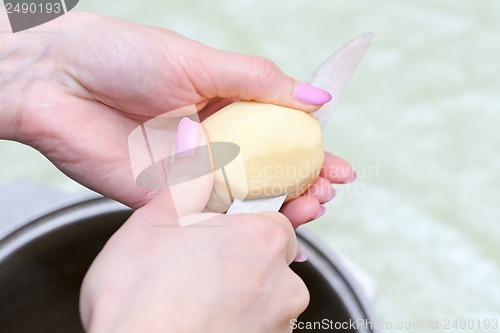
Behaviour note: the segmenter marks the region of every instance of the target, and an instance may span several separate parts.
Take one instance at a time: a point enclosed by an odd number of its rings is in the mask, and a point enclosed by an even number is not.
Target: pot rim
[[[5,260],[18,249],[31,241],[56,229],[79,223],[82,218],[88,219],[94,217],[121,212],[132,212],[130,208],[111,199],[93,194],[66,199],[62,202],[51,205],[12,224],[0,231],[0,262]],[[374,323],[372,328],[363,327],[356,329],[360,333],[378,333],[379,331],[374,321],[374,316],[368,301],[355,278],[344,264],[342,258],[331,248],[326,245],[319,237],[309,230],[303,228],[296,230],[301,249],[308,255],[310,262],[314,263],[314,268],[319,271],[329,285],[339,296],[347,311],[353,320],[361,319]]]

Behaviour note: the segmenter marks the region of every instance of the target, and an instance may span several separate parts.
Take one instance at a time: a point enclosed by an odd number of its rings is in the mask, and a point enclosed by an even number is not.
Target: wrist
[[[23,132],[23,111],[27,106],[37,104],[33,99],[36,89],[43,85],[43,78],[47,77],[48,71],[47,51],[52,32],[42,32],[31,30],[26,32],[12,33],[7,17],[6,13],[0,13],[0,139],[5,139],[23,141],[25,136]]]

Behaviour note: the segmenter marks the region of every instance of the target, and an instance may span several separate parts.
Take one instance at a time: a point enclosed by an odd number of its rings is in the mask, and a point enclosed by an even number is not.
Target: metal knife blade
[[[248,200],[243,200],[236,198],[231,205],[226,214],[251,213],[257,213],[266,212],[279,211],[285,200],[288,195],[282,195],[276,197],[260,199]]]
[[[317,111],[311,114],[320,122],[323,129],[325,127],[336,105],[339,101],[366,50],[373,39],[373,33],[365,33],[350,41],[335,52],[322,63],[316,70],[309,82],[310,85],[326,90],[332,95],[331,101],[325,104]]]
[[[354,39],[346,44],[336,51],[317,68],[309,83],[314,86],[328,91],[332,96],[332,100],[324,105],[317,111],[311,114],[320,122],[322,128],[324,128],[341,96],[348,84],[362,57],[373,38],[373,34],[367,33]],[[286,198],[287,194],[276,197],[251,200],[234,199],[226,214],[251,213],[256,213],[274,211],[279,211]]]

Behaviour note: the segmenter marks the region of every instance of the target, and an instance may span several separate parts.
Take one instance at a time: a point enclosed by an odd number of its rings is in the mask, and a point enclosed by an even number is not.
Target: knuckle
[[[264,231],[268,248],[280,253],[286,250],[290,241],[290,235],[287,229],[283,224],[283,222],[280,223],[275,219],[267,217],[265,221],[265,229]]]
[[[270,60],[266,58],[256,57],[256,56],[252,58],[251,66],[255,81],[261,83],[254,88],[258,89],[267,89],[267,84],[273,82],[276,78],[279,75],[280,71],[276,64],[275,64]]]
[[[277,66],[270,60],[265,58],[259,58],[258,66],[257,70],[258,70],[259,77],[264,83],[268,82],[272,82],[279,72],[279,70]]]
[[[277,263],[285,263],[284,259],[289,260],[289,252],[295,240],[295,235],[290,222],[285,216],[279,213],[264,213],[262,214],[245,214],[231,215],[231,220],[233,221],[233,225],[237,224],[241,234],[245,235],[244,240],[249,243],[254,245],[254,250],[262,254],[261,261]]]
[[[262,214],[255,216],[254,214],[245,216],[246,214],[242,216],[242,221],[248,219],[251,215],[252,223],[243,224],[244,232],[247,236],[257,241],[265,246],[265,252],[274,258],[274,255],[286,251],[289,241],[289,233],[285,225],[285,221],[280,221],[286,217],[276,217],[277,213],[271,215],[267,214]]]

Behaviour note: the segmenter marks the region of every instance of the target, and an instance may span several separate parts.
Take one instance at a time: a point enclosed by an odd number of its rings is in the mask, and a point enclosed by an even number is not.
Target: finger
[[[172,164],[167,170],[167,176],[168,188],[171,194],[177,214],[181,219],[191,214],[201,213],[205,207],[209,199],[213,185],[213,175],[211,168],[210,156],[204,131],[200,124],[192,121],[188,118],[183,118],[180,122],[177,128],[175,147],[175,159]]]
[[[149,212],[166,217],[160,220],[161,224],[176,226],[185,226],[204,221],[210,217],[200,214],[205,207],[210,196],[213,184],[213,175],[211,168],[210,158],[203,129],[200,124],[192,121],[188,118],[183,118],[178,124],[175,136],[175,154],[173,158],[166,158],[154,165],[159,165],[156,174],[162,174],[159,176],[152,173],[152,178],[163,177],[163,186],[156,196],[147,206]],[[152,216],[151,220],[158,224],[158,219]]]
[[[323,165],[320,172],[320,176],[328,180],[333,183],[343,184],[348,183],[356,179],[356,174],[351,166],[348,161],[332,154],[328,152],[325,152],[325,159]]]
[[[315,197],[307,196],[301,196],[285,204],[280,211],[289,219],[295,229],[308,222],[318,218],[324,214],[326,210],[318,201]]]
[[[299,247],[296,256],[294,260],[294,262],[304,262],[308,260],[308,258],[306,254],[301,250],[300,245]]]
[[[208,98],[220,97],[225,98],[237,98],[243,100],[250,100],[281,105],[310,112],[317,110],[320,106],[331,99],[331,95],[325,91],[300,82],[286,75],[273,63],[265,58],[222,51],[206,47],[203,51],[204,56],[197,59],[201,66],[197,68],[196,74],[197,80],[193,83],[200,94]],[[193,66],[188,70],[192,72]]]
[[[298,243],[294,229],[291,224],[287,217],[282,214],[274,212],[269,212],[261,214],[263,215],[276,224],[282,229],[284,230],[287,236],[287,244],[286,251],[285,255],[287,264],[292,263],[295,258],[297,254],[298,248]]]
[[[320,204],[324,204],[334,198],[336,192],[331,183],[328,179],[319,176],[316,180],[309,188],[304,194],[304,195],[313,197],[317,199]]]

